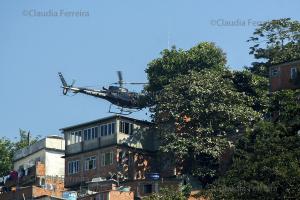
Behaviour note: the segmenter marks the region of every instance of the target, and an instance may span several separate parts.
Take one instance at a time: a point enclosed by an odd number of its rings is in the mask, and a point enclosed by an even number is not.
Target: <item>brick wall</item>
[[[12,191],[5,193],[0,194],[0,200],[16,200],[21,199],[19,200],[23,199],[22,200],[24,199],[23,197],[25,197],[26,200],[27,199],[33,198],[32,197],[32,195],[33,191],[32,186],[30,186],[22,188],[17,191]]]
[[[98,177],[102,177],[104,178],[109,177],[109,172],[113,173],[122,172],[127,178],[131,180],[140,179],[145,179],[145,173],[150,172],[151,168],[151,160],[152,162],[151,156],[144,153],[142,151],[138,152],[133,149],[125,147],[116,146],[112,146],[78,154],[71,156],[65,158],[65,187],[73,187],[77,186],[81,183],[86,183],[84,182],[90,181],[94,178]],[[110,152],[113,152],[113,164],[105,166],[101,166],[101,154]],[[78,160],[80,161],[80,169],[78,173],[72,174],[68,174],[68,162]],[[85,159],[92,156],[96,156],[96,169],[86,170],[84,168]],[[119,154],[121,151],[128,152],[128,159],[127,163],[123,163],[120,161]]]
[[[108,200],[108,194],[109,196],[109,200],[134,200],[134,194],[133,192],[129,192],[113,191],[106,191],[108,192],[103,192],[91,195],[84,197],[78,198],[78,200],[93,200],[97,199],[97,196],[99,199]],[[99,198],[100,196],[103,198]]]
[[[298,86],[294,84],[291,80],[291,71],[290,71],[292,67],[297,67],[299,73],[300,69],[300,62],[294,62],[292,63],[288,63],[270,67],[270,90],[271,92],[284,89],[294,89],[299,88],[299,84]],[[272,76],[271,73],[273,69],[278,69],[278,75],[276,76]]]

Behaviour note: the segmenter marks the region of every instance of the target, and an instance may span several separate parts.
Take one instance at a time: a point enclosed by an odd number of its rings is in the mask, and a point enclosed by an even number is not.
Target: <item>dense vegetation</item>
[[[249,53],[254,55],[255,63],[241,71],[232,71],[226,64],[226,54],[213,43],[203,42],[187,50],[173,48],[169,50],[163,50],[160,57],[150,62],[146,70],[150,84],[144,89],[153,95],[151,107],[153,121],[157,124],[157,130],[160,135],[162,153],[166,153],[174,158],[174,162],[184,174],[198,178],[204,188],[202,195],[207,196],[211,199],[300,199],[300,135],[300,90],[293,90],[278,91],[269,96],[268,87],[268,71],[270,65],[300,59],[300,22],[289,19],[280,19],[263,23],[255,31],[248,41],[252,44]],[[4,175],[12,168],[12,156],[13,152],[28,145],[26,132],[20,131],[20,142],[12,142],[5,138],[0,139],[0,176]],[[181,200],[188,196],[187,191],[164,188],[160,193],[151,195],[148,200],[168,199]],[[231,163],[226,173],[220,173],[220,155],[233,146],[235,148]],[[37,138],[30,141],[35,142]]]
[[[161,151],[173,156],[176,164],[183,174],[198,177],[203,187],[203,194],[211,199],[283,199],[300,197],[299,189],[300,183],[300,140],[298,131],[300,127],[300,90],[294,90],[278,91],[269,96],[268,77],[269,66],[274,64],[291,61],[300,58],[300,22],[289,19],[281,19],[263,23],[255,31],[252,37],[248,40],[252,45],[249,53],[254,55],[255,63],[241,71],[233,71],[227,66],[225,53],[213,43],[203,42],[185,51],[174,47],[170,50],[165,50],[161,53],[161,57],[150,62],[146,70],[150,84],[146,89],[150,92],[159,93],[152,100],[154,105],[151,109],[153,121],[157,123],[157,129],[161,136]],[[220,173],[220,155],[233,144],[235,149],[231,164],[228,171],[224,174]],[[152,199],[167,199],[173,195],[165,192],[154,195]]]
[[[21,129],[20,128],[19,135],[20,137],[18,141],[12,141],[4,137],[0,139],[0,176],[4,176],[9,174],[10,170],[13,169],[13,160],[12,162],[13,154],[14,152],[25,147],[34,143],[37,142],[40,137],[40,136],[33,137],[29,134],[31,133]]]

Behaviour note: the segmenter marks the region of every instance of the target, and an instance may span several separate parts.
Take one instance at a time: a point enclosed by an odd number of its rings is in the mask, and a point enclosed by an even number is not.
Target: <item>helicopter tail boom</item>
[[[62,83],[63,86],[66,87],[68,86],[61,72],[58,72],[58,74]]]

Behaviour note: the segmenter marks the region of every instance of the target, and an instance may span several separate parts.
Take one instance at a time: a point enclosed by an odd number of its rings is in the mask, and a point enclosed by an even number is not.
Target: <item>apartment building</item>
[[[61,129],[66,141],[65,167],[65,187],[70,188],[77,188],[96,177],[113,178],[120,180],[134,180],[145,179],[146,174],[153,170],[155,155],[158,149],[158,145],[155,139],[156,135],[150,128],[153,124],[149,122],[118,115],[108,117],[67,127]]]
[[[300,60],[295,60],[297,61],[288,62],[280,64],[275,65],[270,67],[270,92],[272,92],[285,89],[296,89],[300,88]]]
[[[64,156],[65,143],[63,138],[58,136],[49,136],[35,143],[16,152],[13,157],[14,167],[10,173],[5,178],[4,186],[0,195],[0,200],[23,199],[31,199],[46,195],[57,197],[61,197],[64,189],[64,172],[65,164],[63,156]]]

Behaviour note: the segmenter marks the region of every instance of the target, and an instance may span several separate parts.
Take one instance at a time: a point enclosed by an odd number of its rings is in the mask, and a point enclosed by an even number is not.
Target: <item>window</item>
[[[101,166],[105,166],[113,164],[113,152],[108,152],[106,153],[102,153],[101,156]]]
[[[296,79],[297,77],[297,68],[296,67],[292,67],[290,73],[291,71],[291,79]]]
[[[89,156],[86,160],[85,158],[85,170],[97,169],[96,168],[96,157],[94,156],[90,157]]]
[[[109,200],[109,193],[107,192],[103,193],[99,193],[96,198],[96,200]]]
[[[88,132],[86,128],[84,131],[84,140],[88,140]]]
[[[80,164],[79,160],[75,160],[77,161],[69,161],[68,164],[68,172],[69,174],[73,174],[78,173],[80,168]]]
[[[271,77],[275,77],[279,75],[279,72],[278,68],[271,68]]]
[[[75,133],[73,132],[71,132],[70,137],[70,144],[74,144],[75,142]]]
[[[83,131],[75,131],[75,143],[81,142],[82,138],[82,134],[80,133]]]
[[[120,128],[119,128],[121,133],[123,133],[127,134],[132,135],[134,130],[134,125],[131,123],[126,122],[122,121],[120,121]]]
[[[110,123],[108,124],[104,124],[100,126],[101,137],[102,136],[106,136],[111,135],[115,133],[115,123]]]
[[[82,138],[82,134],[80,133],[83,131],[79,130],[81,131],[75,131],[70,133],[70,143],[68,144],[72,144],[76,143],[81,142]]]
[[[98,127],[92,127],[94,128],[89,128],[84,130],[84,140],[89,140],[98,138]]]
[[[92,137],[91,135],[92,139],[98,138],[98,127],[94,127],[90,130],[92,131]]]
[[[147,194],[152,193],[152,184],[148,184],[144,185],[144,194]]]
[[[87,140],[90,140],[91,138],[91,129],[87,129],[88,133]]]

